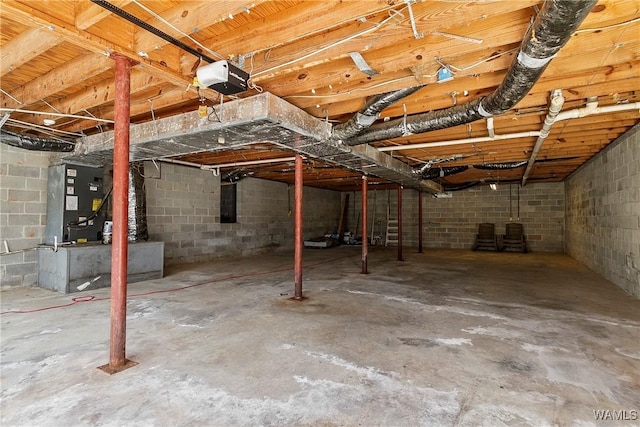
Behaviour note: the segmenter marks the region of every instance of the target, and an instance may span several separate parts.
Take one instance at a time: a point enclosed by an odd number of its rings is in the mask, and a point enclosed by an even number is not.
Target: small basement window
[[[237,189],[235,183],[221,183],[220,210],[220,223],[237,223]]]

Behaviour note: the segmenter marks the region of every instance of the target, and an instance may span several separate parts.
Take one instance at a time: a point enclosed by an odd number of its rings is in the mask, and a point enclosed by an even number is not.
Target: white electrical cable
[[[23,103],[14,97],[12,95],[5,91],[0,88],[0,92],[11,99],[15,102],[21,105],[23,105]]]
[[[46,115],[50,116],[72,118],[90,120],[101,122],[110,123],[114,123],[114,121],[112,120],[98,118],[93,116],[91,117],[69,114],[57,113],[46,112],[31,110],[16,109],[6,108],[0,108],[0,112],[6,112],[11,113],[15,112],[20,113],[31,114]]]
[[[580,29],[574,32],[574,34],[576,34],[595,31],[609,29],[627,25],[640,21],[640,18],[636,18],[623,22],[609,25],[596,28],[590,28]]]
[[[46,126],[39,125],[18,120],[10,118],[6,121],[15,127],[27,129],[36,129],[48,131],[47,133],[51,134],[51,135],[55,132],[62,134],[79,137],[85,136],[83,134],[70,132],[66,131],[60,130]]]
[[[62,114],[62,112],[60,111],[52,105],[45,100],[43,99],[41,99],[42,102],[52,109],[57,113]]]
[[[195,39],[172,24],[161,16],[145,6],[138,1],[137,0],[133,0],[134,3],[163,23],[190,40],[198,46],[205,50],[209,54],[220,59],[227,59],[223,56],[215,52],[203,45]]]
[[[347,91],[339,93],[328,94],[306,95],[294,95],[284,96],[283,99],[296,98],[301,98],[316,99],[328,98],[345,95],[349,95],[353,93],[362,91],[366,91],[390,84],[394,83],[408,79],[415,79],[414,75],[393,79],[388,81],[381,82],[370,86],[351,89]],[[423,75],[422,77],[432,78],[436,76],[428,74],[429,75]]]
[[[517,51],[520,48],[514,48],[498,54],[496,54],[491,56],[465,67],[457,67],[453,65],[447,64],[448,67],[458,72],[463,71],[467,71],[494,59],[498,58],[504,55]]]
[[[363,35],[376,31],[391,20],[395,19],[395,15],[391,15],[380,22],[369,28],[351,35],[343,39],[339,40],[307,54],[292,60],[258,72],[250,77],[255,77],[269,73],[277,69],[294,64],[295,63],[309,58],[332,48],[340,45]]]

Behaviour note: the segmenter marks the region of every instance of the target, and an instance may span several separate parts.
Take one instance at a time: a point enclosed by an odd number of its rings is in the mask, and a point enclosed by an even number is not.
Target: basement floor
[[[568,256],[553,254],[519,254],[427,249],[422,255],[407,247],[404,262],[397,262],[395,249],[373,247],[369,258],[370,275],[360,275],[360,247],[305,250],[305,302],[292,302],[292,252],[282,252],[167,268],[166,278],[129,285],[127,356],[140,364],[111,377],[96,368],[109,360],[109,289],[88,290],[76,295],[93,295],[95,300],[29,314],[2,314],[1,385],[1,425],[58,426],[95,425],[123,426],[266,425],[362,426],[471,425],[614,425],[596,421],[596,415],[632,420],[640,408],[640,303]],[[72,297],[37,288],[18,288],[1,291],[2,312],[68,304]]]

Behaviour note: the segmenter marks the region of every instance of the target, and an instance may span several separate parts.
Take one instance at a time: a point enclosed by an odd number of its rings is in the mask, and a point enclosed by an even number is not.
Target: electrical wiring
[[[97,299],[93,296],[90,295],[86,296],[74,297],[70,303],[33,309],[29,310],[13,310],[2,312],[0,312],[0,315],[11,314],[26,314],[44,311],[61,308],[68,307],[74,305],[78,303],[94,301],[109,299],[110,298],[103,298]]]
[[[63,114],[62,112],[48,102],[44,99],[41,99],[42,102],[46,105],[52,109],[57,113],[59,114]]]
[[[91,215],[85,219],[80,221],[74,221],[67,224],[67,229],[73,230],[77,230],[81,229],[86,228],[87,225],[83,227],[77,227],[83,224],[87,224],[91,221],[96,218],[110,196],[112,192],[113,186],[102,199],[99,205],[95,211]]]
[[[448,64],[446,66],[452,69],[457,72],[467,71],[485,63],[500,57],[514,52],[520,48],[514,48],[488,57],[482,60],[468,66],[464,67],[459,67]]]
[[[296,98],[319,99],[326,98],[330,98],[343,95],[349,95],[355,93],[355,92],[366,91],[408,79],[415,79],[414,74],[409,76],[401,77],[382,82],[369,86],[351,89],[347,91],[340,93],[325,94],[307,95],[293,95],[285,96],[284,99]],[[422,77],[430,78],[435,77],[435,75],[423,75]]]
[[[20,105],[24,105],[22,102],[17,99],[7,92],[2,89],[0,89],[0,92],[15,102]]]
[[[0,112],[4,112],[13,113],[15,112],[19,113],[32,114],[45,115],[57,117],[73,118],[80,119],[89,120],[93,120],[99,122],[114,123],[114,120],[98,118],[94,116],[90,117],[71,114],[47,112],[20,109],[6,108],[0,108]]]
[[[228,276],[184,286],[167,289],[152,290],[140,293],[128,294],[127,299],[158,294],[175,292],[198,287],[206,285],[234,280],[292,271],[292,267],[285,267],[259,272]],[[79,303],[104,301],[112,299],[109,297],[102,297],[98,298],[92,295],[85,295],[71,298],[71,303],[43,307],[26,310],[11,310],[0,312],[0,315],[15,314],[26,314],[39,312],[68,307],[75,305]],[[347,257],[333,258],[328,260],[322,261],[305,266],[305,268],[310,269],[324,264],[336,262],[338,259],[351,258],[360,255],[354,255]]]
[[[640,21],[640,18],[635,18],[630,20],[618,23],[600,27],[594,28],[588,28],[576,30],[574,34],[596,31],[614,28],[631,24]]]
[[[132,0],[135,4],[174,30],[191,41],[211,55],[220,59],[225,59],[225,57],[218,53],[213,51],[205,46],[195,39],[172,24],[161,16],[142,4],[136,0]]]
[[[280,68],[291,65],[295,63],[309,58],[332,48],[340,45],[361,36],[375,31],[385,25],[390,21],[396,19],[397,14],[403,15],[398,11],[394,11],[398,13],[393,14],[369,28],[351,35],[342,39],[315,50],[307,54],[286,62],[258,72],[251,76],[252,78],[269,73]]]
[[[57,138],[54,137],[56,132],[61,134],[79,137],[85,136],[81,134],[65,131],[64,131],[49,127],[26,122],[15,119],[8,118],[7,122],[11,125],[18,128],[29,129],[37,129],[44,132],[43,133],[52,136],[53,138],[61,141],[68,142],[68,141]]]

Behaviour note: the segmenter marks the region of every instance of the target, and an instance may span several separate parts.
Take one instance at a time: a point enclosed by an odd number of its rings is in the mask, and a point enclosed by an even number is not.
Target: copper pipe
[[[368,216],[367,196],[368,184],[368,180],[366,176],[362,176],[362,222],[362,269],[361,274],[368,274],[368,232],[367,228]]]
[[[303,208],[302,204],[303,190],[303,164],[302,157],[298,154],[295,155],[295,172],[294,183],[295,183],[294,196],[294,281],[295,287],[294,300],[302,300],[302,268],[303,246],[303,237],[302,226]]]
[[[132,63],[130,59],[120,54],[111,54],[116,63],[115,81],[114,121],[113,184],[113,220],[111,278],[111,315],[109,368],[113,371],[121,370],[125,364],[127,281],[128,225],[128,190],[129,168],[129,135],[130,113],[130,76]]]
[[[403,189],[402,185],[398,185],[397,195],[398,201],[397,199],[398,205],[398,239],[397,260],[399,261],[403,261],[402,246],[402,195]]]
[[[422,192],[418,190],[418,253],[423,253],[423,197]]]

